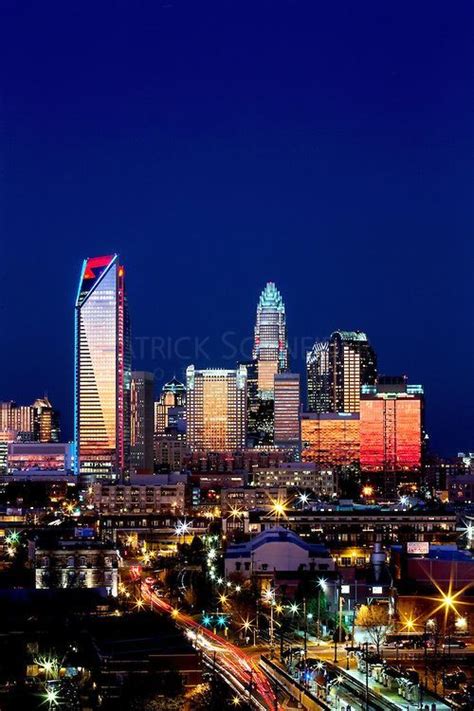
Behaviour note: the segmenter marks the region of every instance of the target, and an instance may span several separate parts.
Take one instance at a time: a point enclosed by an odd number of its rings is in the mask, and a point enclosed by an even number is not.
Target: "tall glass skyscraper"
[[[360,405],[360,436],[361,442],[360,459],[361,469],[368,471],[415,471],[421,468],[424,398],[422,385],[408,385],[406,376],[383,376],[378,378],[376,386],[363,386]]]
[[[131,390],[131,472],[142,474],[153,474],[153,444],[154,422],[154,373],[142,371],[132,371]]]
[[[331,412],[331,393],[329,385],[329,345],[328,341],[317,342],[317,340],[311,350],[307,352],[306,357],[307,381],[307,404],[308,412]]]
[[[246,436],[247,392],[247,371],[245,366],[239,366],[236,370],[216,369],[196,370],[193,364],[187,368],[187,398],[186,402],[187,422],[187,443],[191,449],[217,452],[222,451],[232,452],[244,449]]]
[[[86,480],[122,478],[128,475],[130,462],[130,404],[131,358],[130,328],[124,280],[124,268],[119,263],[118,255],[87,258],[83,263],[75,309],[75,432],[76,454],[75,463],[76,473]]]
[[[261,294],[258,302],[254,335],[253,358],[257,361],[258,375],[258,391],[261,399],[272,399],[274,391],[274,376],[278,373],[285,372],[288,367],[288,350],[285,307],[280,293],[273,282],[268,282]]]
[[[375,385],[377,374],[377,362],[375,352],[371,346],[365,333],[358,331],[334,331],[329,340],[329,374],[331,405],[330,411],[337,412],[360,412],[360,397],[362,385]]]
[[[300,374],[290,373],[275,374],[274,393],[274,442],[276,446],[286,448],[291,448],[298,452],[300,447]]]

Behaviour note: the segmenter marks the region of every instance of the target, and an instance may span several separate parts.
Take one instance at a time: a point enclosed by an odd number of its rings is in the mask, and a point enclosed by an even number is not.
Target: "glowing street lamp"
[[[305,492],[300,492],[298,496],[298,502],[301,506],[303,509],[309,502],[309,495]]]
[[[59,691],[52,688],[47,688],[44,697],[44,703],[48,703],[50,709],[56,706],[60,706],[59,695]]]
[[[182,520],[178,519],[178,520],[175,526],[175,535],[184,537],[189,534],[192,527],[192,521],[187,521],[186,519]]]

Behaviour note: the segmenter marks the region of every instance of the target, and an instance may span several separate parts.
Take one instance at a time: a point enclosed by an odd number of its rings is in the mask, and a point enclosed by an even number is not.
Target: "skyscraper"
[[[131,389],[131,471],[140,474],[153,474],[153,447],[154,413],[153,403],[154,391],[154,377],[153,373],[141,371],[132,371]]]
[[[329,345],[328,341],[320,342],[316,341],[311,351],[307,351],[306,358],[307,382],[307,406],[308,412],[327,412],[331,411],[331,393],[329,377]]]
[[[260,399],[273,399],[274,374],[286,371],[288,367],[288,350],[285,307],[280,293],[273,282],[268,282],[261,294],[258,302],[254,337],[253,358],[257,361],[258,377],[258,388]]]
[[[34,439],[43,443],[54,442],[59,442],[60,438],[59,419],[59,413],[54,410],[47,396],[45,395],[34,402],[32,407],[33,411],[34,427]]]
[[[175,422],[177,424],[181,423],[181,429],[185,429],[186,386],[174,377],[163,386],[160,399],[154,403],[154,431],[156,435],[163,435]]]
[[[360,428],[359,413],[303,413],[301,417],[301,432],[302,448],[301,457],[303,462],[313,462],[321,468],[346,467],[358,462],[360,455]]]
[[[375,352],[371,346],[365,333],[358,331],[334,331],[329,340],[329,382],[331,402],[330,411],[339,412],[359,412],[361,385],[374,385],[377,375],[377,364]]]
[[[274,444],[279,447],[292,448],[299,450],[300,442],[300,378],[299,374],[291,373],[283,373],[274,375]]]
[[[48,398],[44,396],[39,398],[31,405],[18,405],[13,401],[0,403],[0,431],[9,430],[15,434],[14,439],[21,441],[58,442],[60,438],[59,419],[59,413],[54,410]]]
[[[192,450],[219,451],[234,451],[245,448],[247,399],[247,372],[245,367],[241,366],[236,370],[214,369],[198,370],[192,365],[187,368],[187,400],[186,404],[187,420],[187,443]]]
[[[418,470],[421,464],[423,421],[423,388],[419,385],[408,385],[406,376],[380,376],[375,386],[363,386],[360,405],[360,435],[361,441],[360,460],[361,468],[366,471],[397,472]]]
[[[118,255],[84,259],[75,307],[75,413],[76,473],[85,479],[112,478],[128,476],[130,461],[130,403],[131,357],[130,330],[127,302],[125,292],[124,269],[119,263]]]

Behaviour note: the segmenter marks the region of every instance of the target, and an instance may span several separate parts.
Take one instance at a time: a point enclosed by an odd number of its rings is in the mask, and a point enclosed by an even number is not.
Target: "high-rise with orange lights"
[[[423,388],[419,385],[409,385],[405,376],[390,377],[384,376],[378,378],[376,386],[363,386],[360,404],[360,434],[361,442],[360,459],[361,469],[368,471],[383,471],[390,472],[417,471],[421,466],[423,419]]]
[[[257,361],[258,394],[261,399],[272,399],[274,391],[274,376],[278,373],[285,372],[288,367],[288,350],[285,307],[280,293],[273,282],[268,282],[260,296],[257,308],[256,323],[254,333],[253,358]]]
[[[365,385],[374,385],[377,375],[377,362],[375,352],[371,346],[365,333],[358,331],[336,331],[331,334],[329,341],[329,360],[328,369],[330,397],[330,411],[351,413],[359,411],[361,387]]]
[[[235,370],[217,369],[196,370],[194,366],[189,366],[186,371],[187,381],[186,415],[187,419],[187,443],[192,450],[215,451],[234,451],[245,448],[247,399],[247,372],[245,366],[241,366]]]
[[[76,455],[75,464],[76,472],[84,480],[123,478],[129,474],[130,454],[130,405],[131,357],[130,330],[124,278],[124,269],[119,263],[118,255],[87,258],[83,263],[75,309],[75,431]]]
[[[274,375],[274,442],[276,446],[286,448],[294,448],[299,450],[300,440],[300,378],[299,374],[291,373],[283,373]]]
[[[313,462],[320,468],[346,467],[359,461],[360,447],[359,413],[303,413],[301,417],[301,459],[305,462]]]

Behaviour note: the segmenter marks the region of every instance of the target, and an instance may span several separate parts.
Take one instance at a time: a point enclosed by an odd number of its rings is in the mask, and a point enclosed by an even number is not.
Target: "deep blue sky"
[[[0,174],[1,186],[0,319],[1,337],[0,398],[28,402],[46,390],[62,412],[65,435],[71,435],[73,379],[73,304],[82,257],[118,251],[126,267],[134,336],[209,338],[204,347],[209,358],[153,356],[147,339],[142,359],[137,339],[135,366],[178,376],[192,359],[200,366],[230,364],[221,334],[234,330],[233,342],[251,335],[257,297],[266,280],[276,280],[286,302],[290,340],[323,336],[337,328],[366,330],[378,353],[381,372],[405,374],[426,387],[428,424],[434,445],[445,454],[474,447],[473,247],[474,129],[474,8],[471,2],[320,2],[316,0],[182,0],[63,2],[4,0],[0,4]]]

